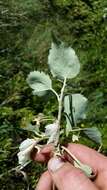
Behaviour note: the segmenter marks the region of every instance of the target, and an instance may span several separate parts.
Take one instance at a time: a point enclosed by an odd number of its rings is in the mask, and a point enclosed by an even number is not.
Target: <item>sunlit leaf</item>
[[[48,62],[51,72],[53,75],[54,76],[60,78],[73,78],[79,73],[80,69],[80,65],[77,55],[76,55],[74,50],[70,47],[66,47],[63,42],[59,45],[54,44],[56,43],[52,43],[52,44],[49,54],[48,58]]]
[[[27,81],[29,85],[33,90],[33,94],[36,95],[41,96],[45,95],[46,91],[51,89],[52,88],[51,84],[51,80],[49,76],[50,75],[46,75],[44,72],[34,71],[32,73],[31,71],[29,75],[28,76]]]
[[[84,129],[84,131],[83,131],[90,139],[99,144],[103,143],[102,142],[101,134],[97,127],[94,127],[90,128]]]

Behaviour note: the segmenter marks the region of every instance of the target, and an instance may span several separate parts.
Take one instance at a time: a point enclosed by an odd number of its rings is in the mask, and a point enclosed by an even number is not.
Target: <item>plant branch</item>
[[[59,96],[57,92],[52,88],[51,90],[56,96],[59,103]]]
[[[58,128],[60,128],[61,115],[62,111],[62,107],[63,99],[64,91],[66,84],[66,79],[65,77],[61,91],[61,94],[59,100],[59,104],[58,117]]]
[[[71,130],[71,132],[75,132],[82,131],[86,130],[88,128],[79,128]]]
[[[59,104],[58,115],[57,123],[58,127],[57,136],[56,140],[55,145],[57,145],[59,141],[60,129],[61,116],[63,103],[63,99],[64,91],[66,84],[66,79],[65,77],[61,91],[60,97],[59,98],[59,102],[58,100]]]
[[[16,167],[11,169],[6,171],[7,172],[5,172],[1,174],[0,175],[0,180],[4,175],[8,175],[6,174],[10,173],[14,171],[17,171],[19,168],[19,166]]]

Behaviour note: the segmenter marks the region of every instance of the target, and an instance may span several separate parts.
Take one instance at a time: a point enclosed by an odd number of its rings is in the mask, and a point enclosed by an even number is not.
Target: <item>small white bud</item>
[[[73,142],[78,141],[79,141],[79,137],[78,136],[73,134],[72,136],[72,140]]]

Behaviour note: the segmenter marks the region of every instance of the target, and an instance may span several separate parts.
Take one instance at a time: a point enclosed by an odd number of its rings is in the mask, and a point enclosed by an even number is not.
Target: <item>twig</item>
[[[67,147],[61,146],[62,150],[66,152],[79,166],[81,164],[79,160],[66,148]]]
[[[59,100],[59,104],[58,117],[58,127],[60,130],[60,123],[61,119],[62,105],[63,98],[65,86],[66,86],[66,79],[65,77],[61,91],[61,94]]]
[[[56,96],[59,103],[59,96],[57,92],[52,88],[51,90]]]
[[[65,77],[61,91],[61,94],[59,98],[59,102],[58,100],[59,104],[58,114],[57,125],[58,127],[57,136],[56,140],[55,145],[57,145],[59,141],[60,129],[61,116],[62,110],[63,99],[64,91],[66,84],[66,79]]]
[[[5,175],[12,172],[13,171],[17,171],[19,168],[19,166],[16,167],[11,169],[1,174],[0,175],[0,179]]]
[[[101,144],[98,149],[99,154],[100,153],[103,145]]]

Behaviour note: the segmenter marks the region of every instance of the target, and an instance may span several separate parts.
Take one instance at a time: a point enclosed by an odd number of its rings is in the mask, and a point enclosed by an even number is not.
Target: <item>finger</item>
[[[46,173],[43,173],[39,181],[35,190],[51,190],[52,188],[52,180],[50,175],[48,171],[44,172]]]
[[[34,148],[33,151],[31,152],[31,156],[30,154],[32,160],[40,162],[48,162],[48,160],[52,157],[54,149],[54,146],[50,144],[45,146],[44,146],[38,154]]]
[[[72,154],[74,154],[79,160],[85,164],[90,165],[93,169],[95,172],[96,170],[99,171],[104,170],[106,165],[107,165],[107,158],[101,154],[94,150],[83,145],[77,144],[68,144],[68,148]]]
[[[55,157],[51,159],[48,164],[48,169],[52,177],[52,179],[54,183],[58,189],[59,190],[91,190],[98,190],[96,186],[88,179],[82,171],[76,168],[69,163],[65,162],[67,163],[62,162],[60,158]]]

